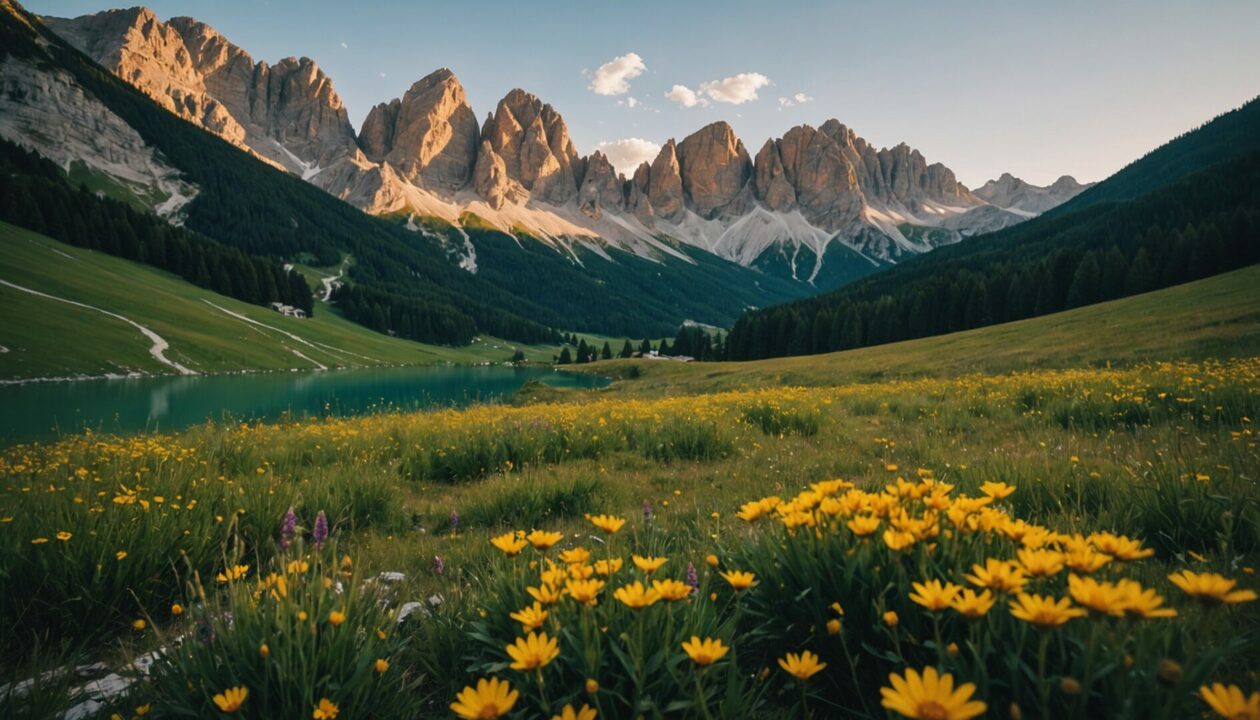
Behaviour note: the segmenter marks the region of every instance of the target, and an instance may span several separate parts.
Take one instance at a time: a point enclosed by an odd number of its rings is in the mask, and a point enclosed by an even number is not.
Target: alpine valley
[[[70,19],[32,16],[10,0],[3,0],[3,58],[0,62],[0,136],[57,164],[72,183],[162,217],[171,224],[264,259],[337,271],[346,316],[367,326],[423,341],[462,344],[481,332],[527,342],[544,340],[549,328],[641,336],[671,334],[686,321],[729,328],[742,311],[817,294],[979,233],[1001,230],[1051,209],[1087,188],[1069,176],[1040,188],[1006,174],[974,191],[961,184],[950,169],[906,144],[879,150],[838,120],[796,126],[750,150],[726,122],[714,122],[663,148],[626,177],[600,151],[580,155],[558,110],[525,90],[511,90],[480,122],[455,74],[443,68],[421,77],[401,96],[374,106],[357,132],[330,78],[310,58],[257,61],[213,28],[188,16],[163,21],[147,8],[107,11]]]

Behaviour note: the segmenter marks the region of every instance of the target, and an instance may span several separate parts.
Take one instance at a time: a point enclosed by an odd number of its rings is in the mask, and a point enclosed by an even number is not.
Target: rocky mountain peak
[[[190,17],[176,17],[163,24],[147,7],[103,12],[71,19],[44,18],[49,27],[72,44],[176,114],[273,163],[305,176],[353,149],[354,134],[342,102],[329,79],[310,58],[287,58],[273,65],[255,63],[248,53],[228,41],[217,30]]]
[[[990,180],[974,192],[975,196],[990,204],[1027,215],[1038,214],[1065,202],[1089,187],[1089,184],[1080,184],[1073,177],[1065,175],[1057,179],[1053,184],[1043,187],[1031,184],[1006,172],[996,180]]]
[[[480,134],[475,115],[457,78],[448,68],[442,68],[427,75],[414,83],[401,98],[374,106],[363,123],[358,143],[370,161],[390,163],[404,180],[427,188],[454,191],[470,182],[477,159]]]
[[[733,202],[752,176],[752,162],[742,142],[728,123],[719,121],[706,126],[686,137],[677,147],[677,159],[682,187],[692,207],[701,217],[712,218]]]
[[[489,148],[502,164],[502,174],[491,177],[481,173],[497,167],[495,162],[477,162],[473,180],[479,193],[488,200],[494,197],[507,200],[526,197],[557,205],[562,204],[577,194],[581,164],[563,119],[553,107],[521,89],[512,89],[499,103],[482,127],[482,152]]]

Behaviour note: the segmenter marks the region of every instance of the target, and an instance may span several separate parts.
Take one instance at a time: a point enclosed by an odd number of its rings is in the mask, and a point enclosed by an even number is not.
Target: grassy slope
[[[680,390],[690,392],[775,385],[834,385],[899,377],[948,377],[970,372],[1000,373],[1030,368],[1069,368],[1108,363],[1128,364],[1155,359],[1195,359],[1260,355],[1260,270],[1258,266],[1158,291],[1041,317],[940,336],[829,354],[737,363],[692,363],[616,361],[590,365],[592,371],[627,377],[631,362],[640,369],[640,377],[616,385],[622,392],[655,395]]]
[[[343,319],[321,304],[312,320],[296,320],[201,289],[168,274],[140,264],[70,246],[0,222],[0,279],[121,314],[155,331],[172,345],[166,356],[199,371],[260,370],[316,367],[293,353],[293,349],[328,367],[455,362],[503,361],[511,357],[511,343],[487,337],[463,349],[418,344],[373,333]],[[149,356],[149,341],[127,323],[91,311],[0,286],[0,345],[9,350],[0,354],[0,379],[139,371],[153,374],[170,370]],[[334,349],[313,348],[268,329],[246,323],[205,304],[204,299],[261,322]],[[526,349],[528,358],[549,361],[555,348],[539,346]]]

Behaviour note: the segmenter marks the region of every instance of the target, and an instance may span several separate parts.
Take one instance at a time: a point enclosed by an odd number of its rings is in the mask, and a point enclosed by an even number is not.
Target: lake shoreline
[[[356,415],[385,410],[406,412],[448,407],[460,407],[508,398],[533,382],[560,389],[597,389],[612,383],[612,378],[576,372],[547,365],[499,363],[374,366],[317,370],[240,370],[191,376],[171,373],[119,375],[115,377],[33,381],[0,385],[0,447],[45,440],[85,431],[122,435],[143,432],[178,430],[210,420],[265,421],[292,416]]]
[[[133,371],[126,373],[107,373],[96,375],[43,376],[27,378],[10,378],[0,379],[0,388],[5,387],[49,383],[72,383],[94,381],[124,381],[184,377],[215,377],[239,375],[291,373],[316,373],[377,369],[448,367],[497,367],[530,368],[553,367],[557,372],[569,370],[533,362],[516,363],[487,361],[472,363],[457,363],[448,361],[435,363],[385,363],[373,365],[351,366],[324,368],[266,368],[208,371],[188,375],[172,372],[149,372]]]

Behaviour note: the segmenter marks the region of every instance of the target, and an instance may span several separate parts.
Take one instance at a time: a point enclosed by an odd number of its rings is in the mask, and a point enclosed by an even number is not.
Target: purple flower
[[[322,547],[323,541],[328,538],[329,533],[328,522],[324,511],[320,510],[316,519],[313,534],[313,541],[317,549]]]
[[[452,510],[450,517],[450,521],[451,533],[454,534],[456,533],[459,522],[459,516],[456,511]]]
[[[433,572],[437,575],[444,575],[445,565],[444,560],[439,556],[434,556],[433,561]]]
[[[650,521],[652,518],[652,506],[648,500],[645,500],[642,507],[644,519],[646,521]]]
[[[686,574],[686,584],[690,586],[693,594],[698,591],[699,583],[698,572],[694,564],[689,562]]]
[[[296,533],[297,519],[293,506],[290,506],[282,519],[282,523],[280,529],[280,545],[281,549],[287,549]]]

